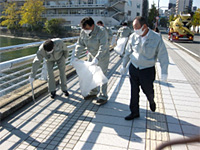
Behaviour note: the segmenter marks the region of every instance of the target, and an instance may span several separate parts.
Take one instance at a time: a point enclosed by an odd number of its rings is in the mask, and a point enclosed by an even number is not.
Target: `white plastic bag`
[[[116,45],[117,43],[116,40],[117,39],[116,36],[117,38],[116,34],[114,34],[111,41],[111,47],[117,46]]]
[[[73,67],[75,68],[77,73],[79,77],[79,82],[82,96],[87,96],[91,90],[95,88],[108,82],[108,80],[104,74],[103,73],[100,67],[96,65],[91,65],[91,62],[81,60],[77,60],[72,62]]]
[[[129,37],[122,37],[124,38],[120,38],[117,40],[117,44],[114,48],[115,52],[120,55],[122,55],[124,51],[128,38]]]

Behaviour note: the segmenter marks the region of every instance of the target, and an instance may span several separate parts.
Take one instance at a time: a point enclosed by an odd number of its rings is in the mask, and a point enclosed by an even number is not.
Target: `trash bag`
[[[116,46],[117,42],[116,41],[117,37],[116,34],[114,34],[111,41],[111,45],[109,46],[113,47]]]
[[[91,62],[81,60],[77,60],[72,62],[73,67],[75,68],[79,78],[79,82],[82,96],[87,96],[91,90],[108,82],[108,80],[106,76],[103,73],[100,67],[96,65],[91,65]]]
[[[122,55],[124,51],[128,38],[129,37],[122,37],[124,38],[120,38],[117,40],[117,44],[114,48],[114,50],[117,54]]]

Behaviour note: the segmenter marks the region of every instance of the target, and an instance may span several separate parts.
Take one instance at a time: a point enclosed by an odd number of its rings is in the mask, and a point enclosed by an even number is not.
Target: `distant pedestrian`
[[[148,28],[145,18],[139,16],[134,19],[133,23],[134,33],[130,35],[128,43],[126,48],[122,67],[120,71],[122,75],[126,72],[126,66],[130,59],[129,74],[130,81],[131,87],[131,94],[130,103],[129,107],[130,107],[131,114],[125,117],[125,120],[131,120],[140,116],[139,107],[139,99],[140,85],[147,98],[149,102],[150,108],[153,112],[156,110],[156,104],[154,100],[154,90],[153,83],[155,79],[155,64],[158,58],[162,71],[161,78],[164,82],[165,81],[167,80],[169,60],[167,51],[164,43],[161,36],[157,33]]]
[[[155,32],[159,33],[160,32],[157,26],[154,30]]]
[[[48,88],[51,95],[51,98],[54,98],[56,95],[56,85],[54,75],[53,68],[56,62],[60,73],[61,87],[62,90],[65,95],[65,96],[69,96],[69,94],[67,90],[66,82],[65,67],[66,67],[65,62],[67,61],[65,61],[68,56],[68,51],[66,46],[62,40],[63,39],[56,38],[54,39],[48,40],[46,41],[40,46],[38,51],[37,52],[36,56],[33,61],[32,67],[31,74],[29,78],[30,83],[32,83],[33,82],[36,75],[38,69],[44,57],[46,59],[48,75]]]
[[[116,48],[117,50],[117,47],[121,47],[122,46],[118,46],[122,44],[121,41],[122,39],[124,42],[122,47],[126,47],[127,41],[131,33],[131,29],[129,28],[127,23],[125,22],[121,25],[124,25],[120,28],[119,29],[117,33],[117,39],[116,37],[117,43]],[[119,57],[123,57],[124,53],[124,49],[119,50],[117,53],[121,56]],[[126,40],[123,39],[126,38]]]
[[[102,70],[105,76],[107,75],[108,66],[109,62],[110,55],[108,43],[108,36],[106,31],[104,27],[99,26],[95,25],[94,20],[90,17],[86,17],[81,20],[81,25],[82,29],[74,52],[74,57],[72,61],[76,61],[78,58],[81,52],[82,51],[86,49],[88,50],[88,61],[92,62],[93,65],[99,65]],[[101,86],[99,91],[98,88],[93,89],[89,94],[88,96],[84,97],[85,100],[92,99],[96,97],[98,97],[97,103],[99,103],[101,105],[107,103],[108,96],[107,93],[107,83]]]
[[[129,37],[129,36],[131,33],[131,29],[129,28],[127,23],[125,21],[122,25],[122,27],[120,27],[117,33],[117,39],[124,37]]]
[[[111,43],[113,35],[112,30],[108,27],[105,26],[102,21],[98,21],[97,24],[98,26],[102,26],[106,29],[108,36],[108,43],[110,47]]]

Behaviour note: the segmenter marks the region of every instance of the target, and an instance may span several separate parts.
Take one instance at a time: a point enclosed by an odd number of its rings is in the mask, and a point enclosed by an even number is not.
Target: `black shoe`
[[[156,103],[153,101],[150,102],[149,100],[149,103],[151,111],[155,112],[156,108]]]
[[[64,91],[62,92],[66,95],[64,96],[69,96],[69,95],[68,91]]]
[[[124,118],[126,119],[124,120],[133,120],[135,118],[139,118],[141,116],[138,114],[130,114]]]
[[[108,102],[106,101],[108,100],[99,99],[97,101],[98,104],[102,105]]]
[[[87,95],[87,96],[83,98],[86,100],[88,100],[93,99],[97,97],[97,95]]]
[[[51,92],[51,98],[54,98],[56,95],[56,91],[52,91],[54,92]]]

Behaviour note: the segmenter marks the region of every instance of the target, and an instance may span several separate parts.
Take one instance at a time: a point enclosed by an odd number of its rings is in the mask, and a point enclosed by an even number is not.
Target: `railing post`
[[[45,59],[43,57],[43,64],[42,68],[41,77],[38,79],[43,80],[47,81],[47,67]]]

